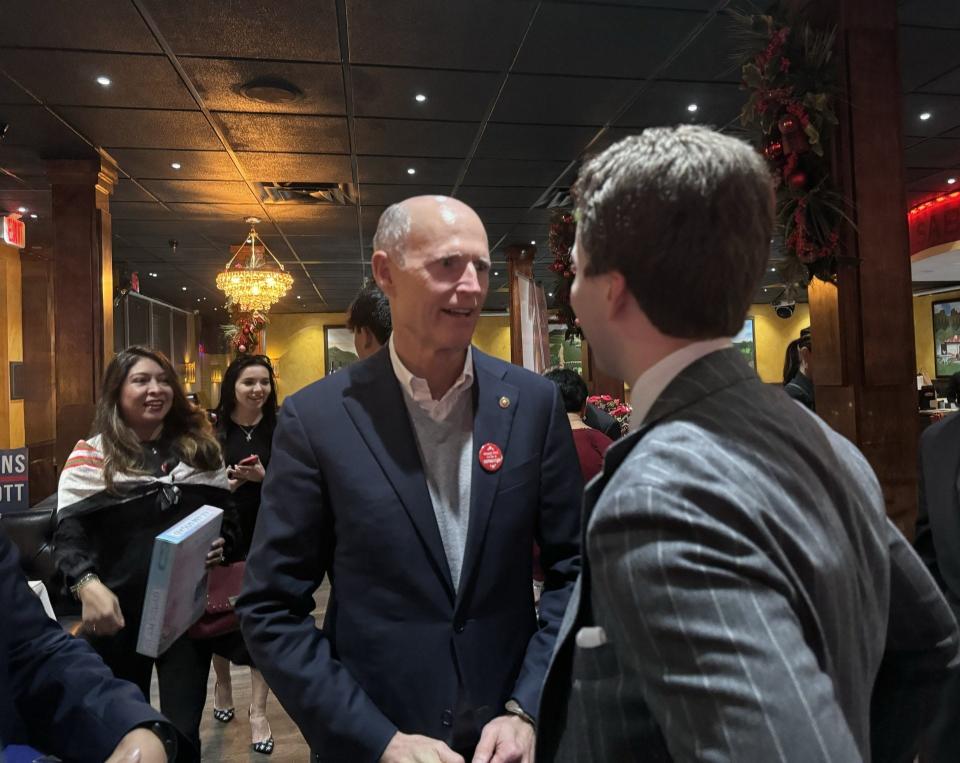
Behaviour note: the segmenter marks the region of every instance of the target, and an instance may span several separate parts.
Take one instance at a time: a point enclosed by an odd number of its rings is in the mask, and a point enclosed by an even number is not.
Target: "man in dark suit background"
[[[915,750],[921,709],[954,667],[958,649],[957,624],[923,564],[887,518],[881,488],[863,455],[816,416],[758,379],[730,342],[740,328],[768,260],[774,208],[771,178],[762,158],[752,147],[729,136],[690,125],[655,129],[624,139],[585,164],[575,188],[578,220],[571,301],[600,368],[631,383],[631,433],[607,449],[602,474],[590,482],[585,500],[583,570],[564,619],[542,696],[537,760],[594,763],[641,761],[910,761]]]
[[[955,616],[960,620],[960,414],[954,414],[924,430],[920,443],[920,485],[919,506],[914,546],[940,587]],[[954,673],[946,684],[924,734],[922,759],[927,763],[950,763],[960,758],[960,674]]]
[[[66,761],[92,761],[158,763],[173,761],[177,743],[174,728],[146,702],[134,684],[116,679],[85,641],[71,637],[56,622],[47,617],[41,603],[28,586],[19,566],[17,551],[5,533],[0,530],[0,609],[5,621],[0,633],[0,761],[5,744],[29,743]]]
[[[375,278],[390,301],[393,329],[387,348],[286,398],[281,412],[242,595],[237,605],[247,646],[274,691],[321,761],[408,763],[415,761],[525,763],[531,759],[542,680],[562,614],[578,571],[579,509],[582,484],[569,426],[555,386],[543,378],[469,347],[488,288],[490,259],[484,226],[470,207],[446,197],[417,197],[388,208],[380,219],[371,262]],[[312,594],[326,574],[331,577],[331,597],[323,630],[314,627]],[[546,581],[536,618],[531,587],[533,540],[539,544]]]

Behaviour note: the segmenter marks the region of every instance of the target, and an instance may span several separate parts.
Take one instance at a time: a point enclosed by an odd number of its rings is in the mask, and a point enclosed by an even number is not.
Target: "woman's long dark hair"
[[[790,382],[799,371],[800,367],[800,359],[799,350],[801,339],[794,339],[787,346],[785,354],[782,385],[785,386]]]
[[[104,458],[103,476],[106,488],[112,491],[115,475],[125,473],[144,473],[143,451],[138,436],[123,419],[119,403],[123,385],[134,365],[143,359],[152,360],[162,368],[172,390],[172,405],[163,422],[161,438],[171,442],[178,457],[195,468],[206,471],[219,469],[222,464],[221,450],[204,413],[188,401],[173,365],[162,353],[140,346],[132,346],[120,352],[112,359],[105,372],[94,420],[93,433],[101,435]]]
[[[220,390],[220,397],[217,407],[213,410],[216,416],[218,432],[222,442],[231,424],[231,416],[237,405],[235,388],[238,380],[245,369],[251,366],[258,365],[267,369],[269,376],[270,392],[262,407],[262,421],[266,426],[266,430],[271,437],[276,425],[278,402],[276,381],[272,365],[268,357],[264,355],[241,355],[234,359],[230,364],[224,374]]]

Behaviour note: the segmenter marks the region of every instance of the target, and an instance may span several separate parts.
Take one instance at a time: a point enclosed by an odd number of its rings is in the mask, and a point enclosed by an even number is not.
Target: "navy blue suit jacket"
[[[0,608],[5,622],[0,630],[0,745],[25,742],[65,760],[105,760],[123,737],[132,729],[146,723],[165,719],[148,705],[133,684],[115,678],[99,657],[85,641],[71,637],[54,621],[47,617],[39,600],[28,587],[19,566],[18,553],[6,534],[0,531]]]
[[[474,731],[474,744],[484,723],[503,713],[504,702],[513,697],[533,716],[537,711],[542,681],[579,565],[579,509],[583,489],[572,434],[555,386],[542,377],[474,350],[474,452],[470,513],[460,590],[454,591],[412,427],[387,348],[286,398],[278,423],[242,595],[238,604],[244,636],[254,661],[321,761],[377,761],[396,730],[450,741],[453,725],[468,720]],[[537,622],[532,597],[532,545],[539,542],[546,581]],[[315,628],[313,593],[327,574],[333,587],[323,630]],[[499,471],[484,472],[475,453],[487,442],[498,444],[505,458]]]

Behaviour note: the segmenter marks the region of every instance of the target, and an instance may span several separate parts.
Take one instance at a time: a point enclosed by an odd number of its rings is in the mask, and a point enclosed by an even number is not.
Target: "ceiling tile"
[[[544,189],[540,187],[531,188],[519,187],[491,187],[461,186],[456,197],[472,207],[482,206],[521,207],[530,207],[539,197]]]
[[[232,220],[241,225],[243,220],[249,217],[263,217],[263,209],[257,203],[243,204],[213,203],[167,203],[173,214],[179,217],[202,218],[216,218]]]
[[[133,110],[106,108],[62,107],[59,111],[72,124],[97,145],[120,148],[148,148],[211,149],[220,147],[220,142],[200,111],[189,111]]]
[[[924,94],[911,93],[903,95],[903,121],[905,133],[916,136],[931,137],[937,136],[960,125],[960,95]],[[919,119],[921,113],[928,113],[932,116],[926,120]]]
[[[351,69],[352,75],[355,115],[361,117],[384,117],[429,120],[437,119],[467,121],[480,121],[493,97],[501,78],[500,74],[476,72],[364,66],[353,65]],[[417,102],[414,98],[418,94],[426,95],[426,102]]]
[[[346,119],[334,117],[217,112],[216,117],[223,127],[233,148],[239,151],[279,151],[284,152],[349,153],[349,145]]]
[[[545,186],[553,182],[568,166],[567,161],[535,161],[474,158],[463,181],[467,185],[532,186]]]
[[[945,73],[922,87],[919,92],[930,93],[940,93],[957,95],[960,94],[960,64],[957,67]]]
[[[161,204],[154,202],[119,202],[111,199],[110,206],[110,212],[116,226],[118,220],[140,220],[173,219],[173,214]]]
[[[146,5],[164,37],[176,54],[184,56],[215,56],[255,58],[336,62],[340,60],[335,0],[286,0],[280,5],[259,0],[221,0],[211,3],[188,3],[165,0],[146,0]]]
[[[120,202],[152,202],[157,201],[152,196],[136,183],[129,179],[120,178],[111,197],[111,203]]]
[[[518,72],[603,76],[641,79],[650,75],[669,55],[702,19],[702,13],[694,12],[598,5],[550,4],[544,3],[527,38],[513,70]]]
[[[424,195],[447,195],[451,189],[446,185],[389,185],[367,184],[361,187],[361,199],[364,205],[383,206],[393,204],[413,196]]]
[[[746,101],[746,95],[736,84],[692,82],[679,83],[673,82],[653,82],[644,90],[620,120],[616,124],[621,127],[636,128],[690,123],[711,125],[719,128],[737,120],[741,109]],[[697,105],[695,113],[688,110],[689,105]]]
[[[477,157],[528,160],[571,160],[577,158],[580,153],[597,131],[595,128],[570,126],[543,126],[491,123],[487,127],[476,153]]]
[[[251,180],[262,182],[323,182],[344,183],[351,182],[352,173],[350,157],[345,155],[321,154],[238,152],[237,155]]]
[[[160,200],[164,202],[198,202],[203,203],[218,202],[247,204],[253,201],[251,191],[243,181],[155,180],[142,180],[143,185]]]
[[[955,167],[960,163],[960,139],[931,139],[913,146],[905,151],[905,158],[906,166],[911,167],[948,168]]]
[[[738,52],[739,44],[735,36],[733,24],[729,15],[724,12],[713,17],[693,40],[661,74],[662,78],[691,81],[722,81],[740,84],[741,78]],[[696,21],[703,21],[704,16],[700,16]]]
[[[372,119],[356,119],[355,123],[357,152],[362,154],[397,156],[463,157],[468,152],[479,126],[473,123]]]
[[[900,24],[960,29],[960,6],[953,0],[898,0],[898,16]]]
[[[27,41],[34,47],[119,51],[159,53],[160,49],[132,3],[127,0],[97,0],[96,5],[58,0],[32,0],[28,3],[20,3],[8,23],[0,25],[0,46],[18,46]]]
[[[384,157],[360,156],[358,160],[359,173],[361,184],[372,183],[405,184],[445,184],[452,186],[456,181],[463,162],[459,159]],[[415,174],[409,174],[408,169],[415,169]]]
[[[313,64],[255,60],[183,58],[182,63],[208,108],[215,111],[298,113],[341,115],[346,113],[343,89],[342,70],[339,64]],[[259,78],[281,79],[297,87],[303,94],[299,100],[278,104],[264,103],[242,96],[239,86]]]
[[[3,141],[3,149],[22,147],[31,149],[38,156],[45,159],[92,158],[96,155],[94,149],[42,107],[37,105],[0,105],[0,123],[5,123],[9,126]]]
[[[195,103],[166,57],[158,55],[137,55],[95,52],[44,50],[0,51],[0,62],[6,71],[50,106],[69,105],[134,108],[193,109]],[[96,80],[101,76],[107,76],[112,82],[108,87],[101,86]]]
[[[124,171],[137,178],[166,178],[184,180],[241,180],[240,175],[228,154],[224,151],[152,150],[154,149],[114,149],[109,152]],[[171,166],[174,162],[179,163],[182,167],[178,170]]]
[[[956,51],[960,48],[960,30],[946,30],[933,28],[902,26],[899,31],[900,37],[900,61],[902,81],[905,92],[910,92],[930,81],[957,67]]]
[[[508,67],[534,6],[533,0],[471,0],[468,12],[458,3],[447,0],[419,0],[415,2],[385,3],[380,0],[346,0],[351,62],[355,64],[371,64],[499,71]]]
[[[584,77],[569,77],[514,74],[509,77],[491,120],[498,122],[518,122],[544,124],[602,125],[614,117],[620,107],[641,84],[635,81]]]

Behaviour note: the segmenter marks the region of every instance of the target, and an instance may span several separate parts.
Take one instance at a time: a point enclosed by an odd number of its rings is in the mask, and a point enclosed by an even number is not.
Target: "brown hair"
[[[763,159],[745,142],[700,126],[686,125],[674,128],[652,128],[616,143],[584,165],[574,189],[577,208],[580,269],[587,276],[619,270],[632,294],[656,328],[672,337],[703,339],[734,335],[740,330],[769,255],[774,213],[773,181]]]
[[[169,360],[162,353],[139,346],[132,346],[120,352],[113,358],[105,371],[93,426],[94,434],[101,434],[104,459],[103,475],[107,490],[114,492],[114,478],[119,473],[145,473],[142,449],[138,437],[122,418],[119,402],[122,388],[132,367],[141,360],[148,359],[157,363],[163,370],[173,391],[172,405],[163,422],[162,437],[172,442],[177,456],[184,462],[203,471],[218,470],[222,465],[221,450],[204,412],[190,403],[187,399],[175,370]]]

